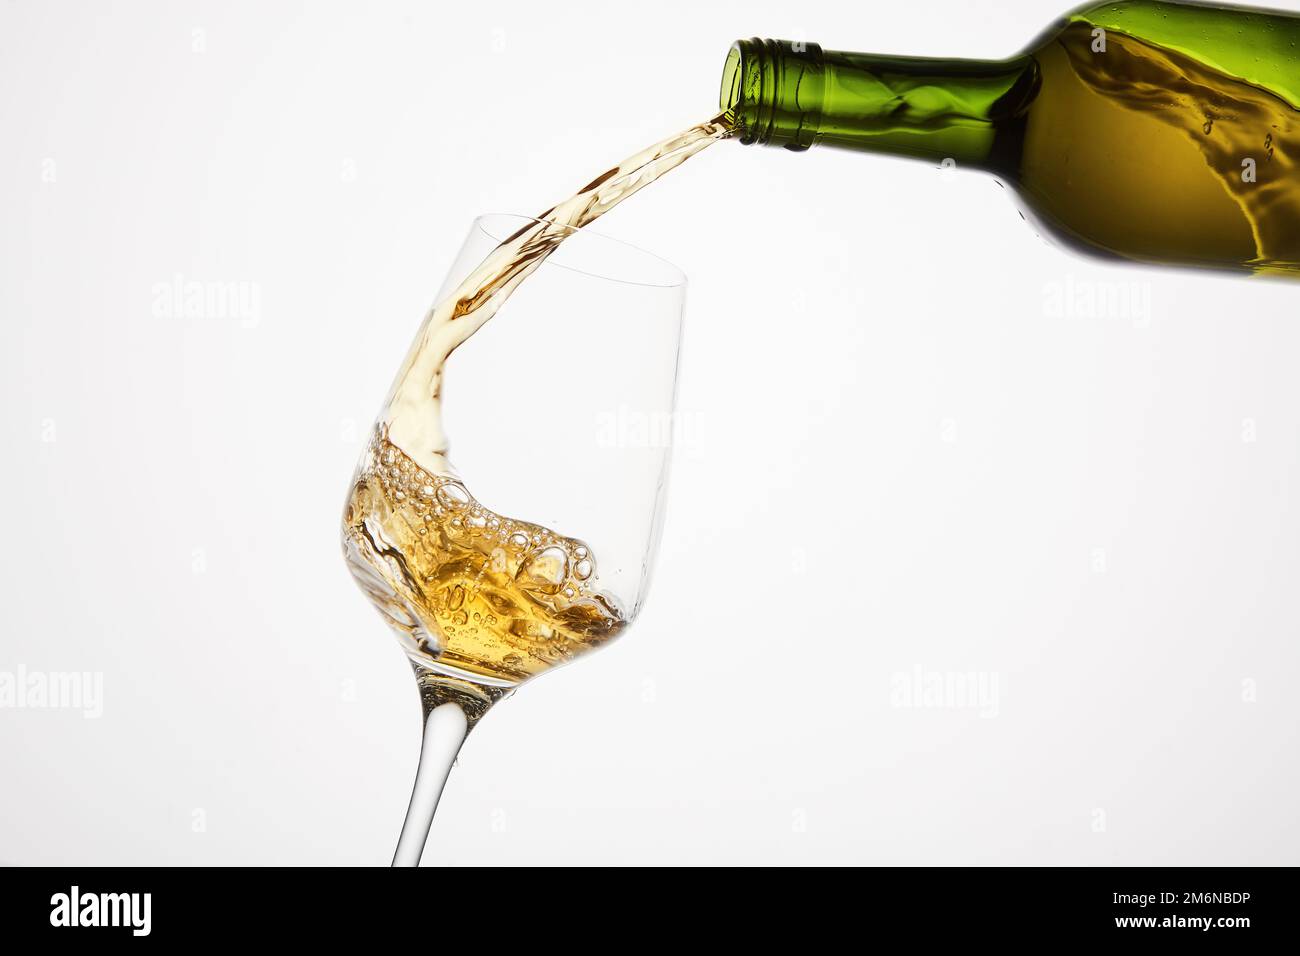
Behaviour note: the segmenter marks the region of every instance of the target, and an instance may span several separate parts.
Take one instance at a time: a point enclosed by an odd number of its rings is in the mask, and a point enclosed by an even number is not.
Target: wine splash
[[[507,688],[613,638],[626,626],[626,614],[613,596],[599,590],[596,557],[585,543],[533,523],[501,516],[475,500],[451,464],[441,414],[444,367],[449,357],[500,309],[512,293],[565,239],[709,145],[730,135],[733,127],[724,113],[629,157],[501,243],[449,296],[430,310],[393,385],[373,437],[360,462],[345,511],[343,533],[344,552],[355,579],[396,632],[415,664],[479,688]]]

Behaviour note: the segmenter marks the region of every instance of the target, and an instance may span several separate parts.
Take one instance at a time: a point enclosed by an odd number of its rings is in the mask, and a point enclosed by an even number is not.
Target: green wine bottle
[[[1066,15],[1015,57],[985,61],[899,57],[823,50],[817,44],[754,39],[736,42],[727,59],[720,98],[739,129],[739,141],[803,150],[816,144],[900,155],[990,172],[1020,194],[1024,210],[1048,234],[1090,253],[1129,260],[1300,274],[1300,15],[1251,8],[1146,0],[1123,0],[1086,7]]]

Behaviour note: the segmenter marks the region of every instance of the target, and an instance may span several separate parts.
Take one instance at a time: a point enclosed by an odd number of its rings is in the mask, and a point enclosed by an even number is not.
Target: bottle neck
[[[721,94],[722,107],[732,111],[741,141],[803,150],[815,144],[904,155],[939,162],[949,158],[957,164],[989,168],[999,166],[999,133],[1004,144],[1019,137],[1006,135],[1023,122],[1024,112],[1038,91],[1038,69],[1032,57],[1024,56],[1004,61],[940,60],[827,51],[812,43],[754,39],[734,43],[725,66]]]

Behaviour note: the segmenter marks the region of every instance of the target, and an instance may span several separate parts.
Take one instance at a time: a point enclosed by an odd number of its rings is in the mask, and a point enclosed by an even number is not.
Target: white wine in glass
[[[352,575],[396,633],[416,672],[424,713],[424,740],[416,782],[393,865],[418,865],[449,769],[468,732],[491,706],[522,682],[616,638],[634,619],[644,599],[662,517],[685,278],[673,265],[632,247],[581,228],[688,157],[732,132],[722,115],[629,158],[538,218],[497,215],[476,219],[450,277],[397,375],[350,487],[343,523],[343,548]],[[448,434],[457,435],[459,472],[449,457]],[[484,325],[514,295],[513,307],[489,326]],[[641,427],[618,428],[630,418]]]

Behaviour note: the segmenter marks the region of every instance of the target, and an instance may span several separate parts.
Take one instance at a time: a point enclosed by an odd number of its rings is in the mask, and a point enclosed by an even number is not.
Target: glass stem
[[[424,721],[421,751],[412,795],[392,863],[392,867],[415,867],[419,866],[435,812],[452,767],[469,732],[491,705],[506,694],[506,689],[484,686],[438,674],[418,663],[412,662],[420,692]]]

